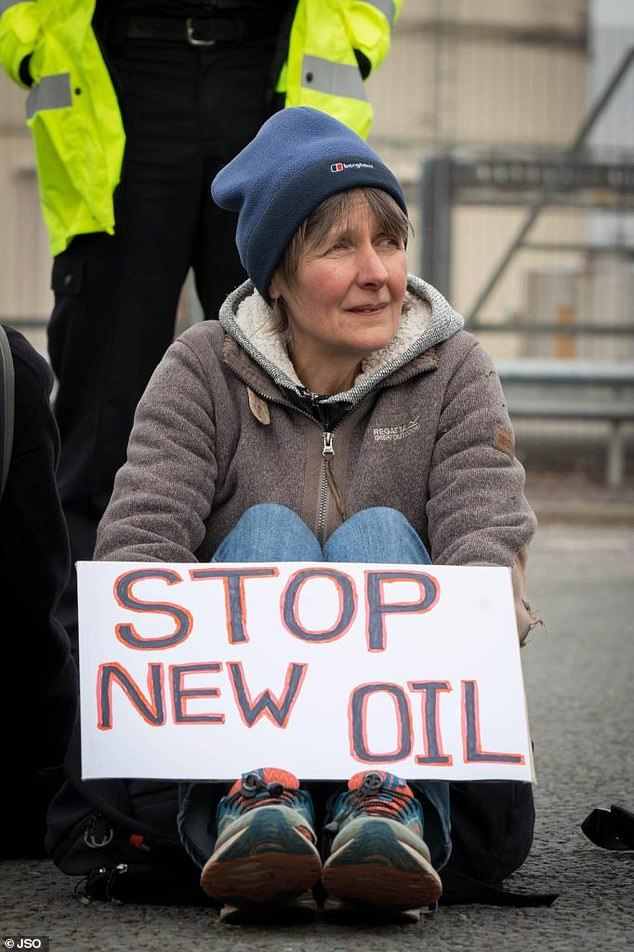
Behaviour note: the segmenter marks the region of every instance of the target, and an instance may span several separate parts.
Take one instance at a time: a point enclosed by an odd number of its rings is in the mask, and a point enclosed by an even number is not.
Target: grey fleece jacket
[[[270,309],[248,281],[232,293],[221,308],[220,321],[199,322],[174,341],[154,373],[137,409],[126,462],[117,475],[112,498],[99,526],[95,557],[101,561],[206,562],[248,507],[267,501],[294,509],[323,542],[342,520],[369,506],[390,506],[402,512],[423,539],[435,564],[511,566],[520,639],[540,620],[529,608],[524,589],[526,550],[537,523],[524,495],[524,470],[514,455],[513,434],[501,386],[491,360],[440,293],[420,279],[410,275],[406,307],[398,333],[388,346],[367,358],[351,390],[320,402],[320,419],[312,413],[280,336],[273,330]]]

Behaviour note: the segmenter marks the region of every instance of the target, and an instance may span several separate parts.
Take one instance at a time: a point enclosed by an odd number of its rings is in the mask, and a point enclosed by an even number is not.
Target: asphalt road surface
[[[558,898],[550,908],[503,908],[481,905],[446,906],[414,925],[342,924],[315,920],[300,924],[234,925],[221,924],[210,909],[79,903],[73,896],[74,880],[61,874],[48,861],[8,862],[0,863],[0,951],[7,936],[48,937],[50,952],[158,952],[190,952],[194,950],[302,952],[345,950],[428,949],[434,952],[477,952],[481,950],[559,952],[622,952],[634,948],[634,853],[601,850],[584,837],[579,824],[594,807],[618,804],[634,811],[634,527],[596,524],[545,524],[537,533],[529,566],[530,595],[547,620],[547,632],[537,633],[522,651],[538,782],[535,793],[538,813],[534,848],[524,867],[506,884],[517,891],[558,893]]]

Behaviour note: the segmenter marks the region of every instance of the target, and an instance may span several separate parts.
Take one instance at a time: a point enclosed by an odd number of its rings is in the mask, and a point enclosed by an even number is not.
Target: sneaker
[[[348,789],[336,798],[324,831],[334,836],[322,873],[322,885],[331,898],[345,903],[366,904],[392,911],[413,909],[434,903],[441,897],[442,889],[440,877],[431,864],[429,849],[423,839],[423,817],[420,805],[406,782],[389,773],[376,771],[355,774],[348,783]]]
[[[271,768],[262,768],[243,775],[219,803],[216,816],[217,838],[214,851],[204,867],[201,876],[201,886],[206,893],[222,903],[239,908],[269,903],[287,904],[315,885],[320,879],[321,865],[314,829],[314,811],[309,794],[300,788],[298,779],[287,771]]]

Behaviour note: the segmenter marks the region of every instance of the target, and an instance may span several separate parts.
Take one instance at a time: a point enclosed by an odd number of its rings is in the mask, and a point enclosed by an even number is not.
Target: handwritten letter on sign
[[[229,780],[259,766],[282,766],[303,779],[343,779],[364,768],[384,768],[408,779],[532,779],[531,748],[509,570],[502,568],[325,563],[197,564],[79,562],[79,596],[82,754],[84,778],[117,777]]]

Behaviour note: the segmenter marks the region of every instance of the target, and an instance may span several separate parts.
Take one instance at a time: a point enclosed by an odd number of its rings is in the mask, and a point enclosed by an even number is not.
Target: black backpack
[[[65,873],[78,878],[76,890],[83,898],[149,903],[203,905],[212,903],[199,887],[200,871],[181,846],[176,827],[178,788],[176,783],[168,781],[126,780],[81,780],[80,721],[76,721],[65,759],[65,781],[49,806],[47,818],[46,849],[56,865]]]
[[[178,788],[175,782],[139,780],[81,780],[80,725],[77,721],[65,759],[66,780],[49,807],[46,846],[53,861],[65,873],[79,878],[76,889],[82,898],[147,903],[199,905],[214,905],[199,886],[200,871],[181,846],[176,827]],[[525,860],[533,840],[534,810],[531,784],[510,781],[452,782],[452,857],[441,873],[443,888],[442,904],[481,902],[486,904],[522,906],[550,905],[557,896],[550,894],[522,894],[505,890],[498,885]]]

